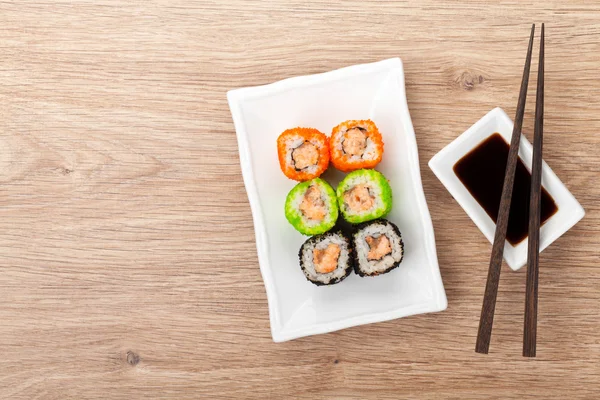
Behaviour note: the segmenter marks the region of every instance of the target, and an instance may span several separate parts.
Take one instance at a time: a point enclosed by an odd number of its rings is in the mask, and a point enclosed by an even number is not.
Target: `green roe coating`
[[[288,193],[285,204],[285,215],[290,224],[299,232],[305,235],[315,235],[324,233],[333,227],[337,220],[339,211],[334,190],[327,182],[319,178],[316,178],[311,180],[299,183]],[[318,224],[308,220],[298,208],[299,204],[304,196],[309,187],[314,184],[318,186],[321,192],[321,196],[324,201],[328,211],[324,219]]]
[[[392,205],[392,190],[385,176],[376,170],[368,169],[361,169],[349,173],[340,183],[337,188],[337,196],[339,208],[345,220],[353,224],[361,223],[383,217],[391,211]],[[353,187],[357,179],[366,183],[372,187],[378,188],[377,191],[381,193],[380,198],[382,203],[380,206],[362,213],[355,213],[346,207],[344,200],[344,193]]]

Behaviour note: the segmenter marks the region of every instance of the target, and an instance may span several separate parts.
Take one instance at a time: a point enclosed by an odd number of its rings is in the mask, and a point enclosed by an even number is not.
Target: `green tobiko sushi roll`
[[[385,176],[376,170],[368,169],[362,169],[350,173],[341,181],[337,188],[337,197],[339,208],[345,220],[353,224],[369,221],[385,216],[392,209],[392,190]]]
[[[315,235],[324,233],[333,227],[336,223],[338,216],[338,207],[335,193],[331,186],[325,181],[319,178],[317,178],[298,184],[288,193],[285,204],[285,216],[290,223],[296,230],[305,235]]]

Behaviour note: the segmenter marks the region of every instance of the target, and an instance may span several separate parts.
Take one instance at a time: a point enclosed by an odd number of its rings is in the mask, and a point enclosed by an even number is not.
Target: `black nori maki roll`
[[[311,237],[303,244],[299,252],[300,267],[308,280],[316,285],[330,285],[340,282],[350,274],[353,268],[353,251],[350,238],[341,231],[329,232]]]
[[[397,226],[384,218],[360,224],[353,236],[354,258],[355,256],[354,268],[356,273],[361,276],[375,276],[389,272],[400,264],[403,258],[404,252],[404,246],[401,234]]]

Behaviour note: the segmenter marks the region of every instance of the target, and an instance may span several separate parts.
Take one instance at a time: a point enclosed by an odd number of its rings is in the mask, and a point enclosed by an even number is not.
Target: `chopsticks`
[[[516,168],[518,157],[518,151],[525,108],[534,35],[536,26],[532,24],[530,39],[523,74],[517,108],[505,173],[505,176],[497,220],[495,234],[490,261],[477,338],[475,351],[479,353],[488,354],[497,295],[507,229]]]
[[[538,294],[539,256],[539,239],[541,200],[541,183],[542,159],[544,102],[544,25],[542,23],[537,84],[535,120],[533,149],[532,172],[530,196],[530,203],[528,237],[529,237],[528,248],[525,310],[523,344],[523,356],[530,357],[536,357],[537,310]]]

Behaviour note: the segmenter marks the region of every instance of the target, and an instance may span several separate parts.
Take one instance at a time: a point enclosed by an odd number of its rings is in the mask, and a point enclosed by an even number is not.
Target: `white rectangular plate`
[[[403,68],[399,58],[374,63],[353,66],[321,74],[292,78],[264,86],[239,89],[228,92],[228,98],[237,134],[242,172],[253,216],[259,262],[267,293],[273,341],[278,342],[315,334],[320,334],[354,326],[429,312],[442,311],[448,306],[438,266],[433,227],[422,188],[416,140],[406,101]],[[286,178],[280,170],[277,157],[276,139],[283,130],[297,126],[314,127],[329,135],[333,127],[346,119],[371,119],[377,124],[385,142],[383,161],[377,168],[390,180],[394,196],[393,212],[387,217],[401,229],[405,246],[405,257],[400,267],[383,276],[362,278],[353,274],[337,285],[318,287],[307,281],[299,267],[298,252],[306,238],[294,230],[285,219],[284,204],[286,196],[296,183]],[[324,177],[334,185],[341,175],[329,171]]]
[[[489,241],[493,243],[494,234],[496,225],[454,173],[453,168],[456,162],[495,132],[499,133],[507,143],[511,142],[513,122],[501,108],[495,108],[438,153],[430,160],[429,165],[432,170]],[[580,204],[556,175],[544,160],[542,167],[542,185],[554,199],[558,207],[558,211],[546,221],[540,230],[540,251],[543,250],[583,218],[585,212]],[[527,254],[528,240],[526,239],[515,246],[506,241],[503,255],[505,260],[511,269],[516,270],[520,269],[527,261]],[[518,154],[530,172],[531,170],[533,150],[530,142],[522,134]]]

